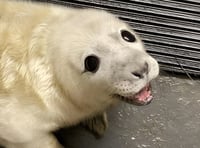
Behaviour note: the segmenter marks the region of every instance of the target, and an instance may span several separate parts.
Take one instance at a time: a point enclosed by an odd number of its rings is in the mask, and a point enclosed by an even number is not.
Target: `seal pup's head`
[[[59,24],[54,30],[51,36],[51,45],[53,61],[55,68],[56,77],[71,101],[78,106],[90,109],[91,108],[97,109],[106,107],[112,103],[120,99],[138,105],[144,105],[149,103],[152,99],[149,82],[159,74],[159,66],[155,59],[150,56],[146,51],[141,40],[135,32],[126,24],[111,14],[104,11],[89,9],[76,11],[70,13],[71,17],[66,15],[55,24]]]

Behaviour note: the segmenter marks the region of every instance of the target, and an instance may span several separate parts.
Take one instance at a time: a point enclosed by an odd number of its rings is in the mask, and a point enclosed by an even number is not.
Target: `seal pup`
[[[60,148],[61,146],[54,137],[51,132],[61,127],[75,125],[87,119],[94,117],[94,118],[85,123],[94,124],[95,119],[98,119],[103,128],[106,127],[106,116],[103,112],[111,105],[121,100],[138,105],[147,105],[152,99],[149,82],[158,75],[159,71],[158,63],[146,52],[142,42],[138,36],[128,25],[109,13],[101,10],[87,9],[79,9],[69,8],[47,4],[27,2],[0,0],[0,142],[7,148]],[[98,130],[100,125],[94,125],[98,128],[92,129],[102,134]]]

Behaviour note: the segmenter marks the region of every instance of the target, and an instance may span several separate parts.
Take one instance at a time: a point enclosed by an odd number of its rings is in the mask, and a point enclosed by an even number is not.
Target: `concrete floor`
[[[111,109],[108,114],[110,124],[108,129],[104,137],[100,139],[96,139],[87,131],[80,127],[76,127],[69,129],[63,130],[59,132],[59,137],[66,147],[71,148],[200,148],[200,79],[194,80],[193,81],[187,78],[181,76],[169,74],[164,74],[152,83],[155,98],[153,102],[147,106],[139,107],[134,106],[126,103],[123,103],[118,106]]]
[[[96,139],[93,135],[81,127],[75,127],[68,129],[64,129],[58,132],[58,136],[60,141],[68,148],[200,148],[200,79],[192,80],[181,76],[169,74],[163,74],[152,83],[155,98],[153,102],[147,106],[139,107],[124,103],[111,109],[108,113],[109,121],[109,127],[104,137],[100,139]]]

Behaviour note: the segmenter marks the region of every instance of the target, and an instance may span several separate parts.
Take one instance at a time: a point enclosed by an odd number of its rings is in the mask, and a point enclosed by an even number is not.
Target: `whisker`
[[[184,72],[186,74],[189,79],[193,81],[193,79],[183,66],[179,61],[177,58],[177,56],[175,56],[176,61]]]

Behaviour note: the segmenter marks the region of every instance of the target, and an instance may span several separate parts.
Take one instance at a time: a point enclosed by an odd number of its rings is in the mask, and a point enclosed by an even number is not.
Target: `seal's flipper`
[[[104,134],[108,126],[108,123],[107,116],[106,112],[103,113],[98,115],[90,119],[88,119],[82,122],[81,125],[82,125],[91,132],[93,133],[96,138],[101,138]]]

